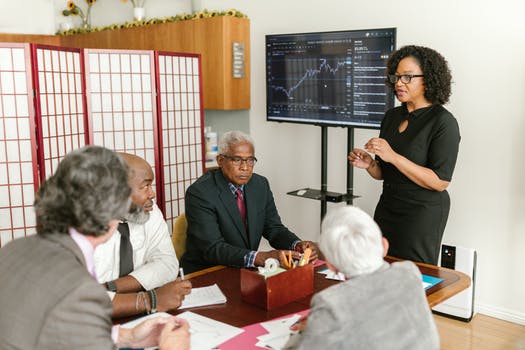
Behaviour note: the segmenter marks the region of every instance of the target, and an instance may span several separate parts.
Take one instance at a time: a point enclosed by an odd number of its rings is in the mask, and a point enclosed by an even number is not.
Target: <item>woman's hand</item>
[[[371,138],[365,145],[365,149],[366,151],[379,156],[384,161],[390,163],[394,160],[394,157],[398,154],[393,151],[389,144],[385,139],[381,138]]]
[[[349,153],[348,158],[348,159],[352,165],[358,168],[364,169],[368,169],[374,161],[370,154],[366,152],[367,151],[361,149],[355,148]]]

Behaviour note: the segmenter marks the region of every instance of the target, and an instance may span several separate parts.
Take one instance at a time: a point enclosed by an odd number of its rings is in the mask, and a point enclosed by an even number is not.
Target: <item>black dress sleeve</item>
[[[453,115],[444,108],[442,107],[433,130],[428,152],[428,167],[432,169],[438,176],[442,180],[447,181],[451,181],[457,158],[459,149],[460,137],[459,127],[457,122]]]

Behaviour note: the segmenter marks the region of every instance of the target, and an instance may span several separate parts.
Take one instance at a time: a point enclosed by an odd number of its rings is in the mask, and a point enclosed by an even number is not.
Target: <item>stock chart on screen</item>
[[[386,69],[386,62],[395,48],[396,28],[327,32],[266,35],[266,72],[267,120],[271,121],[304,123],[339,126],[353,126],[369,128],[379,127],[385,111],[394,105],[394,96],[385,85]]]

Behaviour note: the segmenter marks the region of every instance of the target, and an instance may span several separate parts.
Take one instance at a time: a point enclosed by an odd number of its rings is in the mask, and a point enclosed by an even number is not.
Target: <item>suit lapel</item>
[[[256,231],[258,216],[257,218],[258,208],[258,204],[257,200],[256,189],[252,186],[250,186],[251,180],[244,188],[246,206],[247,208],[247,216],[248,228],[249,242],[253,245],[260,240]],[[252,246],[250,248],[257,251],[258,243],[256,247]]]
[[[244,242],[246,247],[250,247],[249,241],[247,235],[246,230],[242,222],[235,198],[229,188],[228,183],[222,174],[222,172],[220,169],[216,171],[216,182],[220,190],[219,197],[223,205],[230,216],[233,222]]]

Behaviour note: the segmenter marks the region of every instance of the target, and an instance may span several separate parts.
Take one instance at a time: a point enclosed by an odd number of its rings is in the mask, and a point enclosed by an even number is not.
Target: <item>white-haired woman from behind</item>
[[[325,257],[328,267],[335,272],[341,272],[347,277],[345,281],[317,293],[312,299],[309,317],[291,329],[300,330],[300,334],[292,338],[285,348],[293,349],[439,349],[439,336],[427,302],[423,287],[421,274],[414,263],[406,261],[389,264],[383,259],[388,249],[388,242],[383,238],[379,227],[367,213],[354,206],[347,206],[334,209],[327,214],[322,223],[320,243],[320,248]]]

